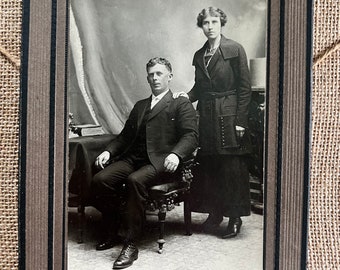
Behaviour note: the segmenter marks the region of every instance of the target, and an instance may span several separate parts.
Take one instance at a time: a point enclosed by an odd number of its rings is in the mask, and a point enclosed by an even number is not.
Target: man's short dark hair
[[[198,14],[197,19],[197,26],[201,28],[202,28],[203,22],[203,21],[207,16],[220,17],[221,24],[222,28],[227,22],[227,17],[225,13],[220,9],[215,7],[209,7],[204,9]]]
[[[159,57],[155,57],[151,59],[150,59],[148,63],[146,65],[146,70],[148,71],[149,68],[155,66],[157,64],[161,64],[165,66],[166,66],[167,69],[171,72],[172,72],[172,67],[170,63],[167,59]]]

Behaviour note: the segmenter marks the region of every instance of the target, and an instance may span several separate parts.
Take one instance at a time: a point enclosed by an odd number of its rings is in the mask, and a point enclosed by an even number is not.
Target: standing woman
[[[202,28],[204,34],[208,39],[204,46],[195,53],[193,60],[195,68],[195,85],[188,94],[189,98],[193,102],[198,100],[200,146],[199,158],[201,175],[205,180],[205,184],[199,188],[209,192],[205,207],[209,213],[207,220],[203,223],[203,227],[207,232],[217,228],[223,220],[223,216],[230,218],[227,229],[223,231],[222,238],[228,238],[235,237],[240,231],[242,223],[241,216],[250,216],[250,201],[249,174],[246,160],[250,150],[250,142],[247,130],[248,108],[251,96],[250,78],[246,54],[242,46],[236,42],[223,36],[220,32],[227,21],[226,14],[218,8],[210,7],[201,11],[197,18],[197,26]]]

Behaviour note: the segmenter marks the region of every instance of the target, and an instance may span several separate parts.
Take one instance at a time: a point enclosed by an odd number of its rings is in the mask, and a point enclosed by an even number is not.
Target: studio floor
[[[156,213],[151,213],[147,215],[147,231],[138,244],[139,250],[139,257],[129,269],[148,270],[189,270],[193,269],[198,270],[249,270],[258,270],[263,269],[263,216],[253,213],[248,217],[242,218],[243,222],[240,234],[236,238],[230,239],[222,239],[216,235],[203,233],[200,229],[200,224],[206,219],[207,215],[199,213],[192,213],[192,225],[193,233],[190,237],[185,235],[182,206],[178,206],[173,210],[168,212],[165,227],[165,241],[164,250],[162,254],[157,254],[158,246],[156,242],[158,236],[157,217]],[[119,245],[111,249],[103,251],[96,251],[95,246],[98,236],[98,229],[100,226],[100,214],[92,206],[86,209],[86,223],[85,228],[84,243],[80,244],[77,243],[77,218],[76,209],[69,210],[68,267],[69,270],[101,270],[112,269],[113,262],[121,251],[122,245]],[[229,219],[225,218],[220,229],[223,230],[227,225]]]

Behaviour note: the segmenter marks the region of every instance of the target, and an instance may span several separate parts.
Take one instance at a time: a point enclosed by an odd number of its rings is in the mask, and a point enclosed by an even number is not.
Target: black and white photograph
[[[124,269],[211,269],[215,270],[234,269],[264,269],[264,195],[266,184],[264,180],[264,160],[266,93],[267,15],[267,0],[166,1],[70,0],[69,5],[68,60],[67,94],[69,151],[68,159],[67,214],[67,266],[69,270]]]
[[[20,77],[20,99],[18,215],[18,269],[168,269],[304,269],[307,260],[310,153],[311,87],[313,6],[311,0],[289,1],[242,0],[186,1],[53,0],[45,2],[23,0],[22,5],[22,39]]]

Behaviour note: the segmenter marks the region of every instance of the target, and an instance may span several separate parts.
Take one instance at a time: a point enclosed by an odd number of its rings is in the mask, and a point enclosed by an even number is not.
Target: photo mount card
[[[69,127],[68,123],[70,82],[68,81],[72,70],[70,59],[75,53],[70,50],[70,36],[71,14],[70,7],[74,1],[53,1],[43,6],[31,1],[23,1],[23,40],[21,96],[20,165],[20,184],[19,209],[20,229],[19,252],[20,256],[19,269],[62,269],[67,267],[70,257],[68,249],[68,236],[69,156]],[[264,151],[264,207],[262,269],[298,268],[304,266],[306,260],[308,179],[309,175],[309,122],[311,81],[310,83],[312,6],[311,1],[288,2],[283,5],[283,1],[266,1],[266,18],[265,37],[266,77],[264,86],[261,79],[252,78],[254,90],[265,88],[266,97],[265,110]],[[188,22],[192,28],[192,41],[205,37],[195,25],[196,15],[203,7],[187,13],[195,13]],[[145,83],[143,89],[147,89],[145,61],[138,61],[129,77],[145,76]],[[112,1],[123,14],[128,15],[136,4],[132,2],[121,7],[119,1]],[[125,102],[119,109],[126,120],[131,107],[131,103]],[[175,83],[189,91],[193,81],[187,80]],[[120,41],[129,42],[134,33],[130,28],[126,40],[116,33]],[[224,1],[225,11],[229,12],[235,1]],[[141,47],[144,39],[150,39],[150,33],[146,35],[138,34]],[[192,52],[199,48],[202,42],[190,43]],[[109,64],[130,71],[122,62]],[[180,62],[187,69],[193,69],[190,61]],[[127,24],[133,22],[133,16],[126,16],[123,22]],[[167,49],[163,41],[162,46],[157,46],[159,54]],[[238,25],[231,21],[230,26],[242,28],[242,24]],[[121,128],[124,121],[122,117],[117,128]],[[108,257],[108,264],[112,264],[114,259]],[[160,37],[168,37],[167,33],[162,32]],[[112,23],[109,17],[105,23]],[[174,12],[165,14],[176,16]],[[185,56],[193,58],[193,54]],[[299,39],[291,38],[298,35]],[[91,124],[85,122],[79,124]]]

